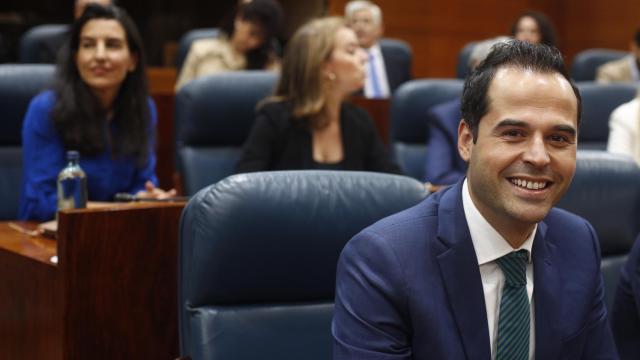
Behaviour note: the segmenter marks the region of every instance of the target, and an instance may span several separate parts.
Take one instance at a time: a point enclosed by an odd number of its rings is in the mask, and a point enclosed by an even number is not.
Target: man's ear
[[[460,120],[458,128],[458,150],[461,157],[465,162],[469,162],[473,148],[473,135],[471,130],[468,124],[464,120]]]

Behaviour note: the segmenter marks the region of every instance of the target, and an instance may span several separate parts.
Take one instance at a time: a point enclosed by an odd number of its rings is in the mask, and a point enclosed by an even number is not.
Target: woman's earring
[[[327,72],[327,76],[330,81],[334,81],[336,80],[336,76],[333,72],[329,72],[328,74]]]

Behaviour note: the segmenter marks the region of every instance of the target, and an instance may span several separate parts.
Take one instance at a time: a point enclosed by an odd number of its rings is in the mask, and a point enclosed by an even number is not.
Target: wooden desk
[[[390,99],[370,99],[360,96],[354,96],[350,98],[350,102],[365,109],[374,121],[380,137],[384,144],[388,145],[390,141]]]
[[[9,227],[7,222],[0,222],[0,355],[8,359],[172,359],[178,357],[177,294],[177,241],[179,217],[184,203],[119,204],[109,208],[74,210],[60,213],[58,241],[25,235]],[[50,262],[52,255],[58,255],[58,264]]]
[[[174,120],[174,99],[175,95],[174,90],[177,76],[177,72],[175,68],[150,67],[147,71],[147,76],[149,80],[149,91],[156,104],[158,112],[158,118],[156,146],[157,161],[156,170],[160,185],[164,189],[169,189],[177,186],[174,180],[174,175],[176,170],[174,162],[175,153]]]

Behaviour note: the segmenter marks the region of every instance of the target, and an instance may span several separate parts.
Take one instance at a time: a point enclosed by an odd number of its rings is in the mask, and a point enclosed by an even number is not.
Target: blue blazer
[[[332,330],[334,341],[334,359],[491,359],[491,353],[481,276],[462,205],[462,181],[453,186],[432,195],[416,206],[382,220],[364,230],[349,241],[342,253],[338,264],[335,309]],[[535,354],[537,359],[616,359],[617,355],[608,323],[603,294],[603,284],[600,268],[600,251],[594,230],[585,220],[555,207],[538,226],[533,246],[535,325]]]
[[[457,132],[459,123],[461,119],[461,99],[457,98],[435,106],[428,112],[429,124],[425,169],[425,178],[424,180],[436,185],[450,185],[455,183],[466,175],[467,163],[460,157],[457,146],[458,135]]]
[[[615,297],[614,305],[612,311],[611,321],[615,340],[621,359],[636,359],[640,358],[640,235],[636,241],[622,270]]]

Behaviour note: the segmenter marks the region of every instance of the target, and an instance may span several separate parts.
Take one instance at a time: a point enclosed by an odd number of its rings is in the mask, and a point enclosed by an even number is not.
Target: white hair
[[[347,19],[352,18],[355,14],[357,12],[365,9],[371,11],[373,19],[376,25],[382,24],[382,14],[381,10],[379,6],[369,1],[365,0],[356,0],[348,2],[345,6],[345,15]]]
[[[506,36],[500,36],[493,38],[489,39],[479,42],[474,46],[472,51],[469,57],[468,65],[472,68],[476,66],[486,58],[491,51],[494,45],[504,42],[508,41],[510,38]]]

